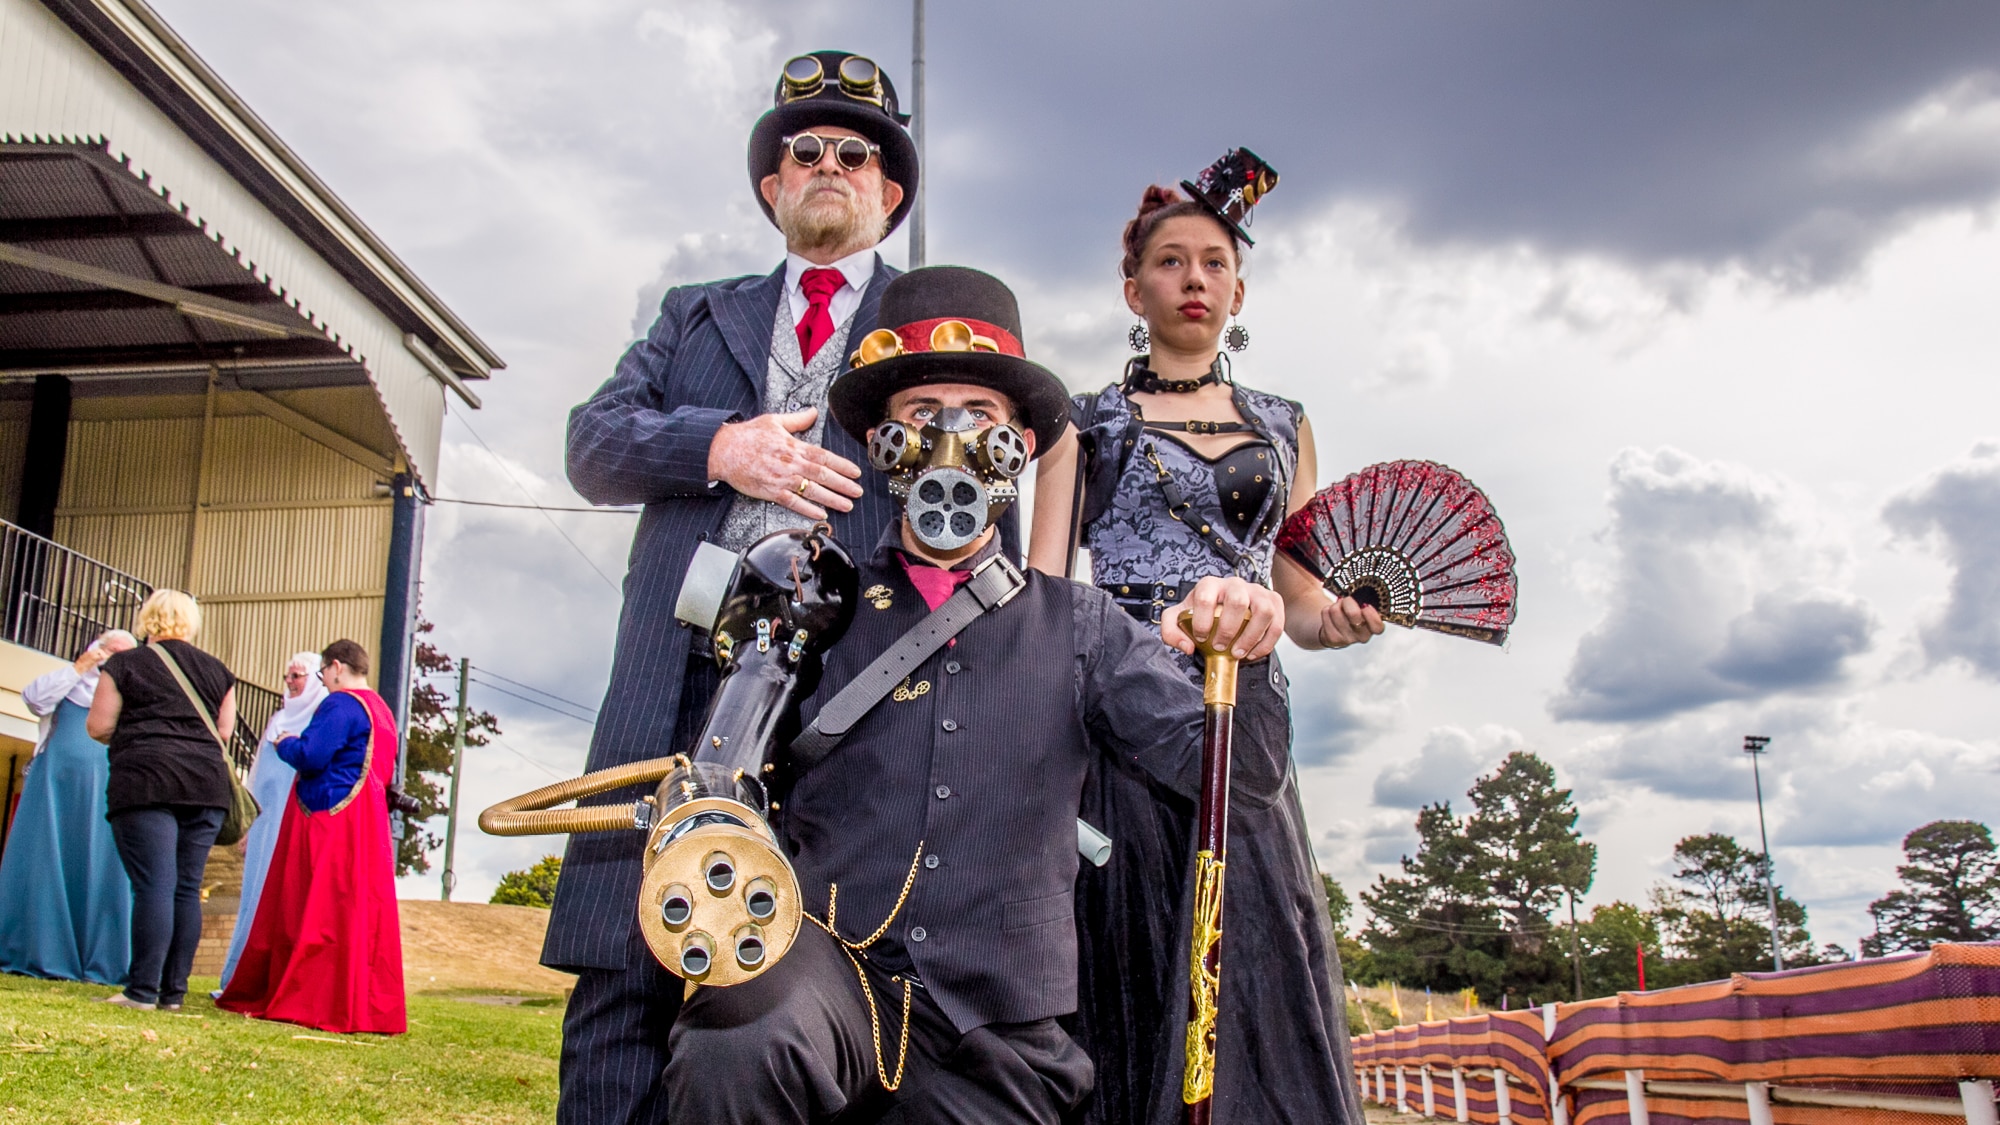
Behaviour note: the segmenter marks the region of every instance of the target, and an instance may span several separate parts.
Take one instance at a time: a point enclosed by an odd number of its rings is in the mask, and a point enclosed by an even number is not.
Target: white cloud
[[[1293,755],[1302,767],[1327,766],[1353,754],[1373,737],[1393,727],[1404,716],[1410,696],[1421,688],[1424,648],[1415,645],[1374,642],[1364,646],[1337,651],[1304,653],[1289,649],[1285,655],[1293,713]]]
[[[2000,679],[2000,443],[1978,443],[1968,455],[1931,474],[1928,479],[1894,499],[1884,510],[1884,520],[1901,535],[1938,546],[1953,568],[1945,603],[1932,610],[1920,631],[1925,651],[1932,661],[1963,661],[1986,679]]]
[[[1838,686],[1848,658],[1867,650],[1876,625],[1872,613],[1856,596],[1825,584],[1839,576],[1840,551],[1816,538],[1808,502],[1792,487],[1738,464],[1705,462],[1670,447],[1651,451],[1624,449],[1611,465],[1613,575],[1606,617],[1579,641],[1563,689],[1550,704],[1556,718],[1606,721],[1654,719],[1724,700]]]
[[[1511,752],[1523,747],[1525,740],[1518,730],[1491,723],[1474,730],[1442,725],[1429,731],[1416,755],[1387,765],[1376,777],[1372,797],[1377,806],[1410,810],[1442,801],[1455,802],[1463,812],[1467,790],[1480,774],[1488,772]]]

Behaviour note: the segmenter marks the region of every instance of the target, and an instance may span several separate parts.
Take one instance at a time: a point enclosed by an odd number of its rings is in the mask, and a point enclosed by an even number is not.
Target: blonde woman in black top
[[[216,737],[174,676],[167,658],[183,672],[220,737],[226,741],[235,727],[235,677],[218,659],[193,646],[201,626],[201,610],[191,595],[161,588],[141,606],[139,624],[147,645],[112,656],[104,665],[86,724],[91,737],[109,743],[108,818],[133,890],[131,972],[125,989],[106,1002],[139,1009],[180,1010],[202,926],[200,889],[208,855],[232,799],[228,767]]]

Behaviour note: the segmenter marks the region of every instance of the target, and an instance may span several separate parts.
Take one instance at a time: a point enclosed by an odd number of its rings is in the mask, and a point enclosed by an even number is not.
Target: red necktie
[[[831,296],[845,284],[845,277],[837,268],[813,268],[802,272],[800,286],[808,301],[808,309],[797,325],[797,335],[803,362],[809,363],[822,345],[834,334],[835,326],[829,311]]]

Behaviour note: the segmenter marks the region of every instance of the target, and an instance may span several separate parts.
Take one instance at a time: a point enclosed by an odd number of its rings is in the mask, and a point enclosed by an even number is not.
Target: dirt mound
[[[537,962],[551,912],[529,907],[403,899],[399,901],[406,986],[412,992],[452,989],[485,989],[561,995],[574,984],[574,976],[547,969]]]

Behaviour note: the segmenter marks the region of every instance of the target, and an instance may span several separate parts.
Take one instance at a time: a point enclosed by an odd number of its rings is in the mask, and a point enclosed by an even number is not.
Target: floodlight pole
[[[925,189],[929,169],[925,166],[926,148],[925,138],[926,130],[925,26],[926,22],[925,0],[913,0],[913,18],[911,131],[917,154],[917,180],[914,199],[909,216],[909,269],[917,269],[926,265],[926,222]]]
[[[456,826],[465,750],[465,736],[468,716],[467,691],[469,672],[469,658],[460,658],[451,779],[448,803],[448,817],[442,880],[442,901],[450,902],[456,883],[454,863]]]
[[[1772,956],[1775,971],[1784,971],[1780,924],[1774,879],[1773,864],[1768,841],[1761,788],[1761,776],[1759,761],[1771,739],[1767,736],[1744,736],[1743,752],[1751,756],[1753,763],[1753,778],[1755,782],[1767,899],[1770,915]]]

